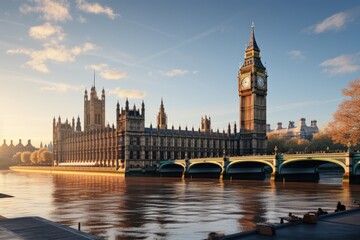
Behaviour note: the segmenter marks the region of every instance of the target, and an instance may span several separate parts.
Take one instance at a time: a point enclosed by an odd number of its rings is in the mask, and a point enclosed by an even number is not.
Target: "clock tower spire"
[[[261,61],[260,50],[255,39],[254,26],[252,22],[250,39],[247,47],[245,51],[244,62],[239,70],[238,79],[238,89],[240,101],[240,132],[241,138],[240,142],[242,154],[261,154],[266,152],[267,145],[266,128],[266,106],[267,84],[267,73],[265,68]]]

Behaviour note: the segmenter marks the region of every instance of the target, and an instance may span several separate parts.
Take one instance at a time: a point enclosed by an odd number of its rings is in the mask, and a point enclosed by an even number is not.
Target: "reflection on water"
[[[9,171],[0,171],[0,192],[15,196],[10,199],[0,199],[1,207],[0,214],[8,217],[31,216],[40,216],[75,228],[80,221],[83,230],[108,239],[198,239],[205,238],[210,231],[221,231],[227,234],[253,229],[257,222],[271,221],[275,223],[279,222],[279,217],[286,215],[290,211],[299,215],[319,207],[329,211],[335,209],[337,201],[341,201],[350,208],[355,206],[351,204],[353,199],[360,199],[360,186],[341,185],[341,179],[333,176],[323,177],[321,183],[277,183],[257,181],[184,180],[180,179],[158,178],[127,178],[116,176],[66,175],[57,174],[21,173]]]

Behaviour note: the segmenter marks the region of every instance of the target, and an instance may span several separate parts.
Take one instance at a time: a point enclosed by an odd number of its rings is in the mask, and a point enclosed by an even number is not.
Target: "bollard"
[[[78,226],[78,231],[81,231],[81,223],[79,221]]]

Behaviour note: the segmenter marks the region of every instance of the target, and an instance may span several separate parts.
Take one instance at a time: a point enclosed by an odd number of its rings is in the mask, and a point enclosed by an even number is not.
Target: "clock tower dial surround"
[[[240,103],[240,135],[241,154],[245,155],[250,154],[262,154],[266,152],[267,145],[266,128],[266,102],[268,78],[265,66],[262,64],[260,56],[260,50],[255,39],[254,28],[254,24],[252,24],[250,40],[245,51],[244,62],[242,66],[240,67],[238,75],[238,88]]]

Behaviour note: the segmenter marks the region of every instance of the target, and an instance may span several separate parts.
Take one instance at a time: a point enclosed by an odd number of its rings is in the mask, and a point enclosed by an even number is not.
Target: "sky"
[[[341,91],[351,81],[359,78],[360,66],[360,5],[359,1],[311,0],[298,1],[188,0],[175,1],[155,0],[78,0],[74,1],[36,0],[8,0],[0,3],[0,141],[13,139],[16,144],[20,138],[25,142],[30,138],[35,146],[52,141],[52,118],[60,116],[63,121],[79,116],[83,124],[83,104],[84,90],[93,86],[94,70],[98,95],[104,87],[106,94],[106,123],[115,124],[116,102],[123,108],[126,98],[138,107],[144,99],[146,109],[145,126],[156,125],[156,118],[162,97],[168,118],[168,126],[199,129],[201,116],[211,116],[213,129],[226,129],[229,123],[239,122],[238,71],[244,60],[244,51],[250,36],[252,20],[255,25],[255,37],[261,51],[261,58],[268,71],[267,120],[273,129],[278,121],[287,126],[288,121],[298,122],[303,116],[310,126],[310,120],[317,120],[319,127],[325,127],[343,99]]]

